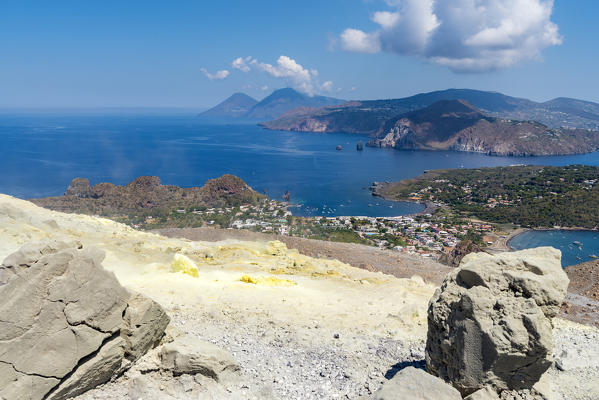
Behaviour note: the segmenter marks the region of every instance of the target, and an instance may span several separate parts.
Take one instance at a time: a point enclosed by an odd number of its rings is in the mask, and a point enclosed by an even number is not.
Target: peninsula
[[[575,227],[594,229],[599,228],[599,218],[596,207],[599,202],[599,167],[591,166],[572,165],[564,167],[544,166],[518,166],[472,169],[456,169],[428,171],[416,178],[393,183],[375,183],[371,189],[374,195],[393,200],[403,200],[423,202],[432,202],[450,209],[452,213],[465,217],[473,217],[493,223],[509,223],[531,228]]]

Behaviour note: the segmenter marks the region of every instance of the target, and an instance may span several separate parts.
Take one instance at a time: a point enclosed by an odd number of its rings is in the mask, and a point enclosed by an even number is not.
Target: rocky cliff
[[[599,133],[585,130],[552,129],[540,123],[527,121],[514,121],[492,117],[483,113],[464,100],[449,100],[435,103],[426,108],[404,114],[387,122],[379,135],[374,139],[368,142],[367,146],[402,149],[437,150],[449,150],[484,153],[492,155],[515,156],[532,156],[587,153],[595,151],[599,146]]]

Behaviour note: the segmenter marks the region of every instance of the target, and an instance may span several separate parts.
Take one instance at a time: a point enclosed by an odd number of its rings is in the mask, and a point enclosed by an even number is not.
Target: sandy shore
[[[491,245],[486,248],[492,252],[499,252],[512,251],[512,249],[509,245],[509,241],[516,236],[525,232],[530,229],[524,228],[518,228],[518,229],[511,231],[505,235],[501,235],[497,241]]]

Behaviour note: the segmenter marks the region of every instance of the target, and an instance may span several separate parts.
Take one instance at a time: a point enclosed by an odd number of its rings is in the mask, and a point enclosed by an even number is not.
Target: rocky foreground
[[[411,387],[439,388],[440,392],[462,397],[456,390],[421,370],[425,363],[428,303],[437,288],[418,277],[403,279],[351,267],[338,261],[308,257],[288,248],[280,242],[247,242],[232,240],[211,243],[172,238],[138,231],[106,219],[48,211],[27,202],[0,195],[0,260],[4,260],[4,285],[0,286],[0,292],[16,284],[15,277],[34,270],[23,261],[23,245],[36,241],[60,241],[77,245],[46,254],[39,250],[29,262],[39,268],[41,258],[81,255],[95,269],[99,262],[124,288],[121,304],[126,311],[133,292],[148,299],[145,304],[157,304],[170,317],[170,323],[157,346],[138,359],[121,352],[118,361],[127,360],[125,371],[119,371],[106,383],[79,395],[80,399],[120,399],[124,398],[163,399],[272,399],[397,398]],[[502,398],[594,399],[599,391],[599,330],[553,318],[553,345],[547,345],[547,325],[530,302],[525,301],[519,306],[542,326],[529,331],[539,333],[542,339],[529,341],[520,336],[504,337],[508,350],[510,341],[516,344],[513,356],[521,355],[526,347],[517,348],[517,343],[541,343],[546,347],[534,347],[535,358],[550,360],[542,365],[548,368],[535,390],[501,393]],[[82,329],[90,320],[75,312],[67,321],[69,330]],[[60,380],[74,376],[68,372],[61,379],[54,370],[35,374]],[[545,273],[526,267],[525,278]],[[0,397],[10,398],[3,390],[9,383],[3,375]],[[74,364],[77,369],[94,358],[86,356]],[[5,352],[0,350],[0,365],[10,365]],[[49,352],[44,357],[62,361],[62,354]],[[102,327],[105,332],[129,332],[122,328]],[[120,326],[123,317],[111,319],[113,327]],[[6,305],[0,312],[0,321],[6,322]],[[81,282],[90,277],[76,275],[75,282]],[[503,332],[515,331],[509,325]]]

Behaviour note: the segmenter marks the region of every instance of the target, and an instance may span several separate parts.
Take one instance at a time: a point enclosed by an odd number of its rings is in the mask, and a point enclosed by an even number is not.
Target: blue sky
[[[274,89],[289,85],[305,91],[349,99],[396,98],[426,91],[457,87],[499,91],[507,94],[541,100],[562,96],[573,97],[599,102],[599,81],[597,74],[599,59],[599,2],[592,0],[556,0],[552,6],[550,0],[476,0],[489,5],[484,11],[467,9],[474,0],[439,0],[427,9],[420,7],[431,0],[389,0],[217,1],[51,1],[3,0],[0,6],[0,44],[2,51],[0,66],[0,107],[209,107],[237,90],[261,98]],[[231,65],[237,57],[247,57],[245,72]],[[208,79],[225,70],[229,73],[224,79]],[[490,15],[489,7],[498,5],[503,7]],[[532,5],[537,6],[537,17],[530,17]],[[423,34],[427,35],[425,41],[415,41]]]

